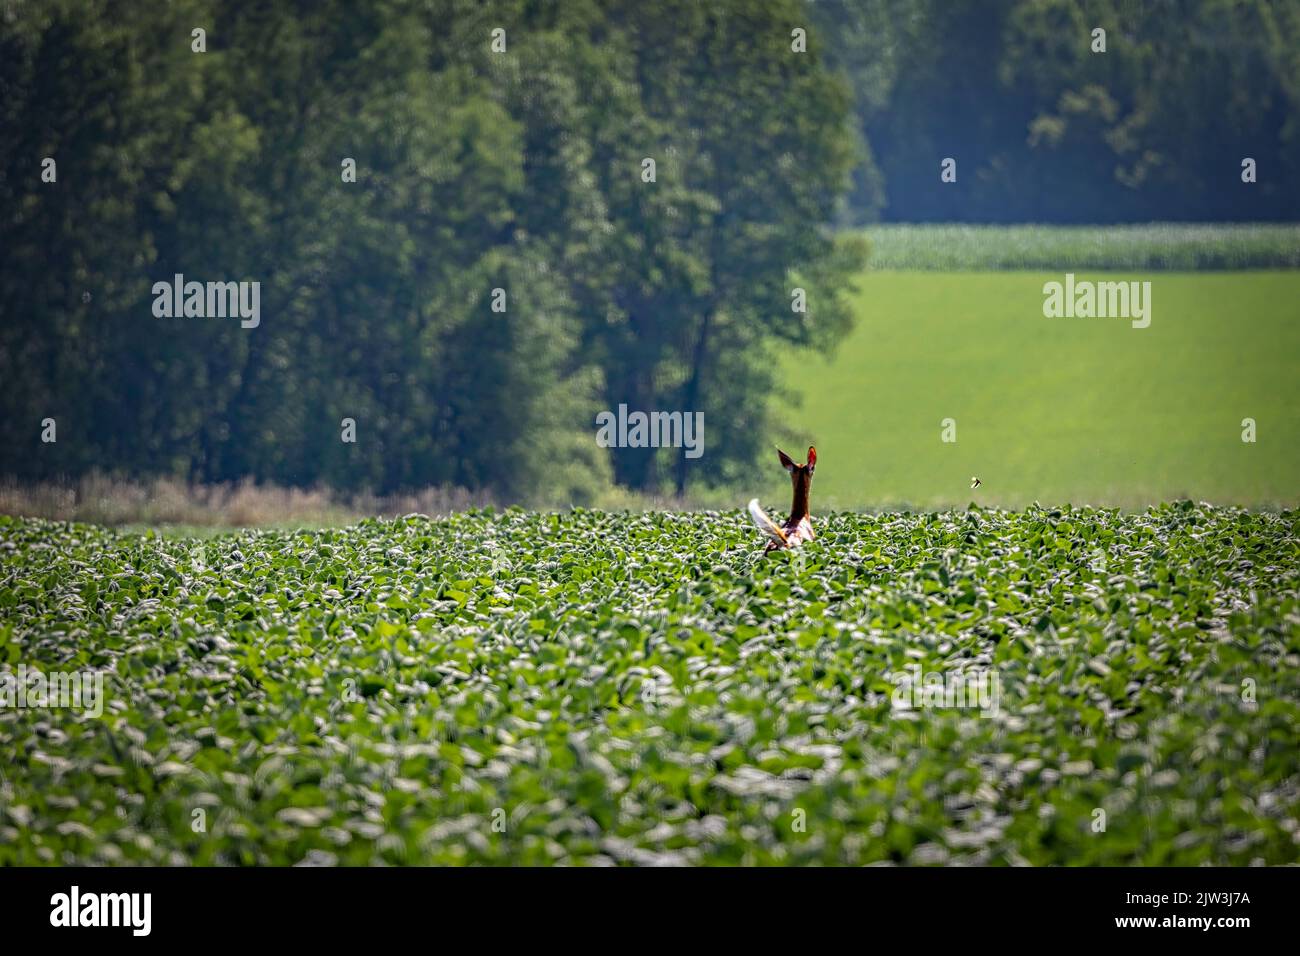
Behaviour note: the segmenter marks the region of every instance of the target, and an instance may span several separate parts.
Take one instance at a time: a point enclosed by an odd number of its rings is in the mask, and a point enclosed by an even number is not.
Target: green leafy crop
[[[198,541],[0,516],[0,672],[106,673],[102,717],[71,707],[0,706],[0,864],[115,864],[800,863],[1275,864],[1299,861],[1300,512],[1264,513],[1178,503],[1135,514],[1086,509],[830,515],[817,521],[818,540],[797,551],[760,556],[758,535],[739,513],[658,514],[474,512],[439,521],[417,516],[313,532],[243,532]],[[947,681],[979,671],[996,677],[996,707],[900,706],[900,673]]]

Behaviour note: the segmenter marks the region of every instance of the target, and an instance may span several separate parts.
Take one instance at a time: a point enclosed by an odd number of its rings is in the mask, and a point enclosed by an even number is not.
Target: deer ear
[[[810,473],[814,470],[817,458],[815,447],[810,446],[808,450],[807,461],[807,466]]]
[[[780,461],[783,467],[789,472],[793,473],[796,466],[792,459],[788,455],[778,448],[777,450]]]

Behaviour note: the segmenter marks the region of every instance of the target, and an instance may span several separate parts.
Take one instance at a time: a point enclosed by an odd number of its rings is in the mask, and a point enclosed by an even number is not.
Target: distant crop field
[[[828,863],[1281,864],[1299,861],[1300,775],[1294,743],[1300,722],[1300,514],[1216,509],[1183,502],[1136,514],[1076,509],[819,516],[819,538],[801,550],[759,557],[757,534],[740,514],[477,513],[436,521],[417,516],[313,532],[246,532],[186,540],[0,516],[0,673],[101,678],[100,714],[50,698],[0,701],[0,864]]]
[[[978,503],[1003,505],[1082,503],[1136,507],[1182,497],[1251,505],[1295,504],[1300,497],[1300,271],[1205,274],[1080,271],[1080,280],[1150,281],[1151,323],[1135,329],[1127,318],[1048,318],[1043,313],[1045,283],[1064,281],[1064,272],[866,273],[856,295],[857,326],[832,357],[790,355],[782,383],[796,394],[796,403],[785,414],[803,440],[817,443],[820,459],[812,507],[939,506]],[[786,495],[784,475],[775,468],[754,491],[770,502]],[[1246,418],[1254,421],[1254,442],[1243,441]]]
[[[1030,270],[1083,269],[1129,271],[1141,269],[1186,271],[1284,269],[1300,269],[1300,224],[1208,224],[1156,223],[1143,225],[1085,226],[987,226],[954,224],[878,225],[864,230],[871,243],[870,268],[886,270]]]

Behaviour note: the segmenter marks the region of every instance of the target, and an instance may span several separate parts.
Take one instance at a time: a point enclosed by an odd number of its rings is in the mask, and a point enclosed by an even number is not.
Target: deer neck
[[[809,515],[809,502],[810,476],[799,474],[793,477],[793,497],[790,515],[788,523],[796,523]]]

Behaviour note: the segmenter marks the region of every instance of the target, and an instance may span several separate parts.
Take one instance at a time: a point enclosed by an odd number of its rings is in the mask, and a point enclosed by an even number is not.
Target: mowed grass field
[[[1044,283],[1064,280],[1065,269],[1053,272],[868,272],[861,277],[856,295],[857,328],[830,359],[817,355],[789,356],[784,382],[799,398],[786,416],[803,440],[817,443],[820,462],[813,492],[814,509],[968,504],[1086,503],[1135,507],[1181,498],[1253,505],[1292,504],[1300,500],[1300,271],[1199,273],[1075,271],[1077,280],[1151,282],[1152,324],[1139,330],[1122,318],[1050,318],[1043,316]],[[787,484],[776,466],[760,488],[766,504],[783,507]],[[942,442],[942,420],[956,421],[956,443]],[[1245,417],[1256,420],[1256,442],[1241,441]],[[984,484],[972,491],[972,475]]]
[[[245,531],[197,541],[0,516],[0,670],[104,675],[102,715],[67,706],[0,706],[0,864],[867,864],[1284,864],[1300,862],[1300,559],[1300,514],[1218,509],[1183,502],[1136,514],[1074,509],[820,516],[819,538],[799,551],[760,556],[758,534],[740,513],[477,513],[436,520],[416,516],[319,531]]]
[[[874,269],[959,271],[1001,269],[1133,269],[1186,271],[1274,269],[1300,269],[1300,223],[1157,223],[1065,226],[1054,225],[878,224],[863,230],[871,245],[871,264]]]

